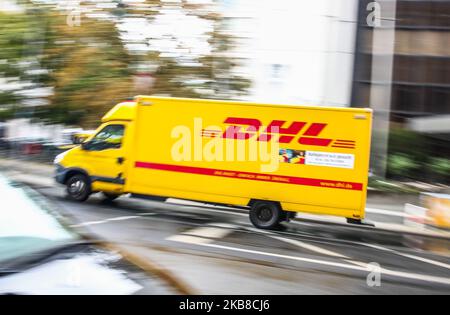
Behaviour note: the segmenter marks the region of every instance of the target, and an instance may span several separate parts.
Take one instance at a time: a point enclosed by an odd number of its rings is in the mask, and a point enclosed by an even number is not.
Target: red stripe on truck
[[[141,162],[135,162],[135,168],[141,168],[157,170],[184,173],[231,178],[270,182],[299,185],[319,187],[339,189],[362,191],[364,185],[358,183],[318,179],[286,176],[267,174],[236,171],[214,169],[177,165]]]

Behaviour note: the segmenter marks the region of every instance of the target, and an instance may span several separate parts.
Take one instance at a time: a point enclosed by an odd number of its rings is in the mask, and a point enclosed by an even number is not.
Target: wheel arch
[[[249,207],[251,208],[255,203],[259,202],[263,202],[275,204],[281,209],[279,210],[283,210],[282,207],[281,202],[277,201],[261,199],[251,199],[248,204],[248,208]]]
[[[63,181],[63,184],[66,184],[69,179],[74,176],[80,174],[85,175],[88,179],[91,184],[91,179],[87,171],[81,168],[73,167],[72,168],[68,168],[65,173]]]

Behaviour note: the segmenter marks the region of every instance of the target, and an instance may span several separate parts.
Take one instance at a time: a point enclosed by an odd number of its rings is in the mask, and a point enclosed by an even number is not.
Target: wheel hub
[[[84,191],[85,184],[81,181],[80,180],[73,182],[69,187],[69,189],[70,193],[74,194],[78,194]]]
[[[259,210],[258,217],[261,221],[265,221],[266,222],[270,220],[273,216],[272,210],[268,208],[263,208]]]

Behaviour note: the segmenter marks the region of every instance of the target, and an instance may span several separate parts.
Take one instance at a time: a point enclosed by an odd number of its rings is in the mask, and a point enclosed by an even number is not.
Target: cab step
[[[350,224],[356,225],[363,226],[375,227],[375,224],[373,222],[362,220],[350,218],[347,218],[347,223]]]

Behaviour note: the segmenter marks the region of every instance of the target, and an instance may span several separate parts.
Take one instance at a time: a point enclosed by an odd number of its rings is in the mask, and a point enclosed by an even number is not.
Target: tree
[[[130,56],[123,46],[114,23],[107,21],[84,17],[81,26],[71,27],[65,23],[65,17],[52,12],[49,17],[50,25],[43,60],[43,66],[50,70],[50,79],[48,83],[53,87],[54,93],[49,97],[50,105],[41,111],[40,115],[54,122],[69,124],[78,124],[88,127],[92,127],[98,124],[98,120],[116,101],[125,99],[129,96],[132,89],[131,74],[129,70]]]
[[[25,97],[19,93],[23,90],[25,83],[31,84],[30,77],[27,73],[29,69],[28,62],[32,60],[28,50],[32,40],[32,25],[25,14],[21,13],[12,13],[0,12],[0,105],[0,116],[2,120],[10,118],[14,116],[16,108]]]
[[[193,3],[184,0],[179,3],[164,3],[158,0],[148,0],[144,2],[152,9],[140,14],[131,6],[124,6],[121,16],[125,19],[128,14],[146,19],[151,27],[159,28],[163,23],[170,21],[170,14],[173,15],[173,23],[187,28],[203,27],[203,34],[197,34],[198,45],[209,46],[209,52],[203,52],[181,38],[176,29],[158,38],[154,38],[150,35],[142,36],[138,43],[148,46],[148,51],[145,55],[140,57],[138,63],[152,65],[155,70],[151,73],[155,79],[155,84],[147,93],[186,97],[217,98],[235,98],[247,93],[250,86],[250,81],[236,74],[234,70],[239,65],[240,60],[233,58],[230,54],[234,47],[234,37],[226,31],[226,23],[231,22],[218,12],[218,7],[213,0],[208,4]],[[159,47],[159,41],[164,41],[169,48]]]
[[[214,5],[194,4],[184,0],[179,3],[156,0],[129,2],[116,1],[116,6],[99,9],[94,2],[80,2],[84,13],[95,12],[97,16],[82,14],[79,26],[68,25],[66,11],[54,2],[39,2],[31,0],[22,0],[21,4],[26,12],[19,14],[9,14],[7,19],[13,19],[0,24],[9,26],[0,33],[0,74],[18,82],[18,91],[0,93],[0,104],[9,104],[10,111],[3,112],[9,115],[17,108],[23,112],[23,98],[24,82],[30,86],[52,88],[46,98],[48,105],[35,107],[33,115],[51,122],[80,125],[86,127],[94,127],[102,115],[115,103],[138,94],[163,94],[168,96],[214,98],[233,98],[246,92],[250,82],[232,72],[238,63],[227,54],[232,47],[232,37],[223,30],[224,18],[216,12]],[[133,79],[142,72],[154,78],[154,84],[143,91],[137,90]],[[181,35],[186,27],[195,29],[193,42],[189,42]],[[144,20],[143,29],[136,34],[130,34],[130,26]],[[35,71],[28,71],[21,64],[29,64]],[[8,60],[2,69],[2,60]]]
[[[230,55],[236,44],[235,38],[227,31],[227,24],[231,21],[219,14],[210,13],[204,18],[211,20],[213,24],[213,30],[210,34],[210,38],[209,42],[212,48],[212,54],[205,56],[201,59],[203,66],[202,72],[208,83],[209,88],[214,92],[210,98],[235,98],[247,94],[248,90],[251,86],[251,81],[235,73],[235,68],[243,61]]]

